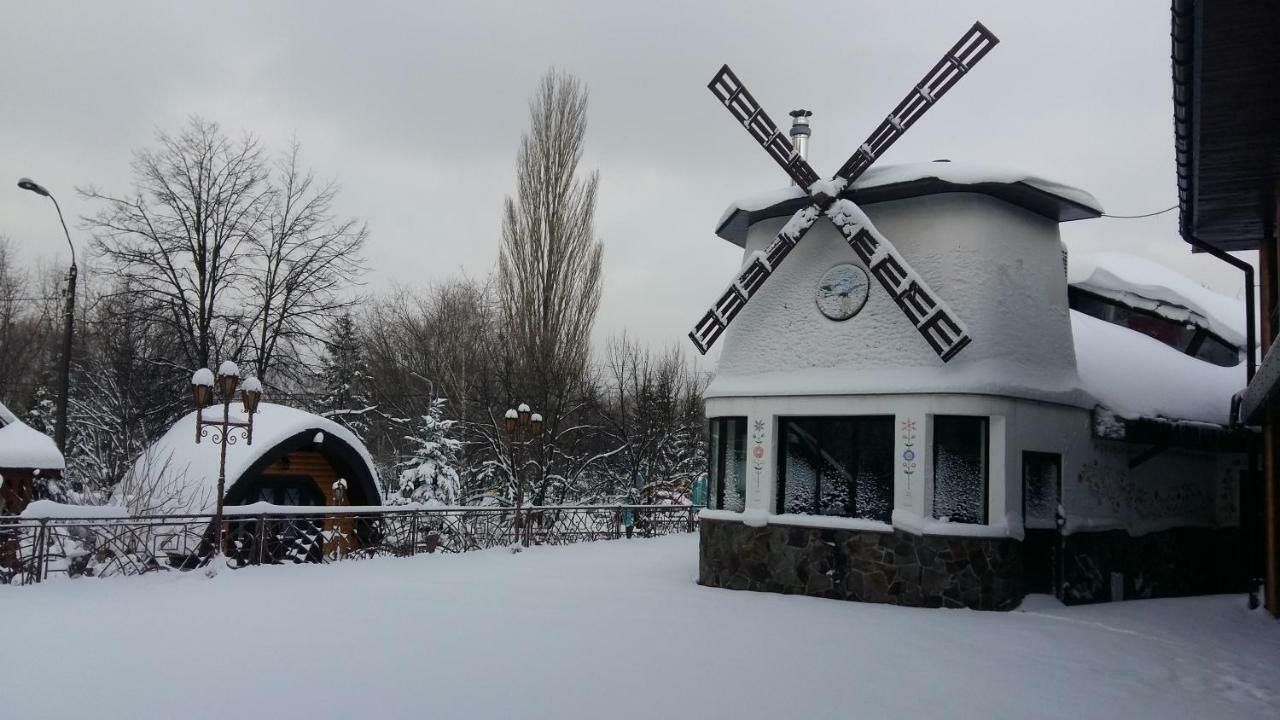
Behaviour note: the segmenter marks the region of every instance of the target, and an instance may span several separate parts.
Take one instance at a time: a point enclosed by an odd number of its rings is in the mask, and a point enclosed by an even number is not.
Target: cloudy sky
[[[192,113],[214,120],[233,133],[249,129],[276,149],[296,135],[310,167],[341,184],[340,210],[370,223],[368,287],[417,286],[457,273],[481,277],[493,268],[500,239],[500,202],[514,188],[513,159],[527,116],[527,100],[540,75],[553,65],[579,75],[592,89],[585,167],[601,171],[598,232],[605,246],[605,287],[597,337],[626,330],[651,343],[688,342],[683,336],[736,268],[741,252],[712,235],[717,218],[732,199],[786,184],[786,179],[704,88],[721,63],[729,63],[776,120],[798,106],[814,109],[811,163],[829,175],[976,18],[1001,37],[1000,45],[882,159],[883,163],[949,159],[1013,166],[1087,189],[1113,214],[1138,214],[1175,205],[1168,1],[870,2],[766,2],[563,2],[30,3],[6,0],[0,39],[0,168],[0,226],[30,262],[66,262],[63,241],[50,207],[11,183],[28,174],[56,192],[70,217],[94,211],[73,190],[91,184],[113,191],[127,186],[131,151],[152,142],[156,128],[176,128]],[[1157,258],[1220,291],[1240,297],[1239,274],[1206,257],[1192,257],[1176,235],[1176,212],[1144,220],[1096,220],[1066,224],[1062,231],[1074,253],[1115,248]]]

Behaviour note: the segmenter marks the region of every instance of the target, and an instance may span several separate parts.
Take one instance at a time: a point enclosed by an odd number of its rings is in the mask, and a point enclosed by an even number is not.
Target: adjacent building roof
[[[181,419],[139,457],[121,486],[128,497],[116,497],[117,504],[126,504],[136,513],[206,513],[215,506],[220,447],[209,439],[196,443],[196,413],[192,412]],[[362,488],[364,497],[381,498],[374,463],[361,441],[347,429],[328,419],[290,407],[262,402],[254,418],[253,443],[249,445],[241,438],[226,447],[226,493],[230,495],[236,481],[243,475],[261,470],[276,456],[295,450],[318,448],[323,454],[343,457],[358,476],[346,478],[352,486]],[[221,417],[221,405],[204,409],[206,421],[217,422]],[[231,407],[232,420],[244,422],[247,418],[237,405]]]
[[[37,431],[22,422],[2,404],[0,404],[0,469],[21,469],[62,470],[65,466],[64,459],[52,438]]]
[[[1182,231],[1226,251],[1255,249],[1267,229],[1268,215],[1273,210],[1280,171],[1280,30],[1280,14],[1274,4],[1252,0],[1173,0],[1172,65],[1175,114],[1175,143]]]
[[[1232,367],[1223,367],[1192,357],[1146,335],[1072,310],[1071,319],[1078,372],[1084,388],[1099,404],[1120,417],[1131,419],[1148,418],[1209,423],[1222,426],[1229,425],[1232,395],[1245,387],[1245,368],[1243,363]]]
[[[1160,264],[1138,256],[1110,252],[1079,256],[1072,255],[1069,260],[1068,284],[1119,302],[1128,307],[1147,310],[1176,321],[1203,327],[1239,349],[1245,344],[1245,318],[1242,302],[1200,286],[1190,279]]]
[[[997,198],[1058,222],[1098,217],[1102,212],[1101,204],[1088,192],[1015,169],[937,161],[933,162],[876,167],[868,171],[840,196],[861,205],[950,192],[980,193]],[[747,229],[756,222],[770,218],[788,216],[808,203],[801,188],[788,187],[741,199],[729,206],[716,225],[716,235],[740,246],[745,246]]]

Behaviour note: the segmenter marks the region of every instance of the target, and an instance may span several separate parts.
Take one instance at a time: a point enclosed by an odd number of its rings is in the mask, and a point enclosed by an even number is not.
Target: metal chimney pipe
[[[793,145],[798,155],[803,159],[807,160],[809,138],[811,133],[808,119],[813,113],[804,109],[798,109],[789,113],[793,121],[789,133]]]

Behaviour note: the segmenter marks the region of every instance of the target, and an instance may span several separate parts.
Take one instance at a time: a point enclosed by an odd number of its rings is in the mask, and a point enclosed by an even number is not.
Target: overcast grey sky
[[[1017,167],[1090,190],[1110,213],[1135,214],[1175,204],[1168,0],[1109,2],[801,2],[639,2],[383,3],[379,2],[41,3],[6,1],[0,35],[0,168],[0,232],[16,241],[25,260],[65,263],[65,249],[52,209],[12,183],[27,174],[54,190],[70,217],[93,211],[72,192],[76,186],[127,187],[130,153],[194,113],[216,121],[231,133],[249,129],[278,149],[296,134],[310,167],[341,184],[340,211],[368,220],[372,233],[368,251],[370,289],[423,284],[455,273],[484,276],[497,258],[502,197],[514,189],[513,160],[527,117],[527,99],[540,75],[553,65],[579,75],[592,89],[585,166],[602,174],[597,230],[605,245],[605,286],[597,338],[625,329],[649,343],[688,342],[684,335],[737,267],[741,251],[713,236],[714,222],[732,199],[787,184],[785,177],[704,88],[721,63],[729,63],[776,120],[800,105],[814,111],[811,163],[828,176],[976,18],[1001,37],[1001,44],[887,154],[882,163],[949,159]],[[1100,220],[1066,224],[1062,231],[1074,253],[1110,248],[1152,256],[1220,291],[1239,296],[1239,274],[1206,257],[1193,257],[1176,235],[1176,211],[1144,221]]]

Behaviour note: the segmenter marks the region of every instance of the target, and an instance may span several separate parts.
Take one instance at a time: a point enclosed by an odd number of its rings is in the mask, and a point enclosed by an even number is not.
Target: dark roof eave
[[[963,184],[932,178],[914,180],[846,191],[841,196],[863,206],[883,202],[948,193],[970,193],[987,195],[1004,201],[1056,222],[1065,222],[1099,217],[1100,213],[1095,209],[1072,201],[1022,182],[991,182]],[[716,235],[739,246],[745,246],[746,231],[752,225],[763,220],[790,215],[808,204],[808,198],[798,196],[762,209],[751,211],[736,209],[716,230]]]

